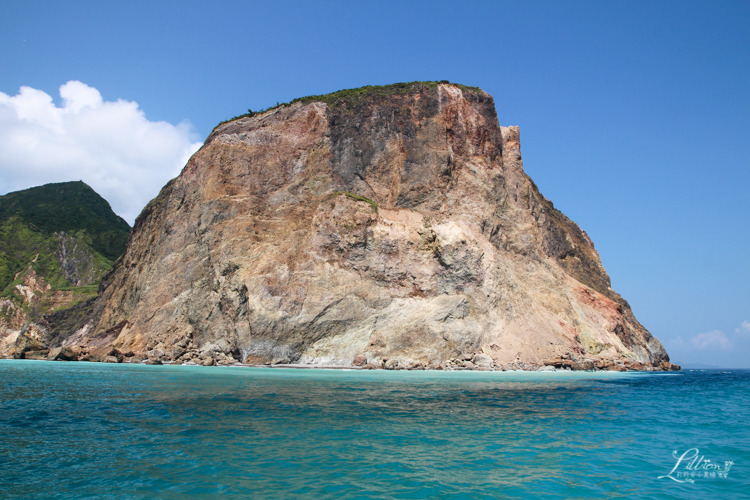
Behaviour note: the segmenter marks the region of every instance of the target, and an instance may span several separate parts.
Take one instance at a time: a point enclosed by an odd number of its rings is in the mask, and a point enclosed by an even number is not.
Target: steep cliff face
[[[182,360],[217,355],[254,363],[367,364],[377,367],[472,366],[496,367],[654,365],[669,360],[660,342],[636,321],[627,303],[610,288],[610,281],[588,236],[547,201],[523,170],[518,127],[499,127],[492,97],[482,91],[451,84],[414,84],[372,89],[335,98],[305,99],[256,115],[243,117],[218,126],[180,174],[147,206],[137,220],[125,253],[105,279],[88,323],[66,341],[66,345],[105,346]]]

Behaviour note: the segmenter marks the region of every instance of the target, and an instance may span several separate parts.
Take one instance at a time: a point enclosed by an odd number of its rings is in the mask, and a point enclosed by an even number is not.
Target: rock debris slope
[[[85,324],[65,345],[115,349],[165,359],[231,361],[409,368],[430,367],[531,368],[545,365],[613,369],[671,368],[661,343],[636,320],[627,302],[614,292],[591,240],[577,225],[553,207],[523,170],[518,127],[499,127],[492,97],[479,89],[441,83],[416,82],[307,98],[218,125],[178,177],[169,183],[138,217],[125,253],[103,281],[95,308]]]

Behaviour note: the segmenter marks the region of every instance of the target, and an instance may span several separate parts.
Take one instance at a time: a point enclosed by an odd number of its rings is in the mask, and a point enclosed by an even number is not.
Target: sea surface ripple
[[[342,498],[657,498],[661,499],[750,498],[750,371],[739,370],[650,373],[437,372],[308,370],[223,367],[156,366],[0,360],[0,499],[17,499]],[[735,462],[725,478],[696,478],[694,483],[681,483],[666,477],[679,455],[693,447],[713,463]]]

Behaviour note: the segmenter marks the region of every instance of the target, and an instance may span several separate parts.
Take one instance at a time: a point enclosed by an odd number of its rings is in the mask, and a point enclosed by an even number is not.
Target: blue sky
[[[616,290],[630,302],[638,319],[664,343],[673,360],[750,369],[750,2],[551,2],[122,2],[23,2],[4,2],[0,47],[0,104],[19,106],[22,85],[34,110],[53,108],[67,135],[87,149],[91,140],[81,135],[91,121],[100,124],[109,156],[99,162],[118,172],[102,171],[89,148],[46,170],[43,158],[32,164],[22,150],[14,156],[0,154],[0,191],[85,177],[131,222],[136,212],[178,168],[218,122],[251,109],[259,109],[298,97],[367,85],[419,80],[447,80],[481,87],[494,96],[501,125],[520,125],[525,168],[544,194],[591,235]],[[16,137],[20,121],[0,112],[0,142]],[[76,110],[90,101],[99,113],[84,120]],[[143,133],[157,138],[148,148],[132,145]],[[46,133],[37,126],[23,128],[24,137]]]

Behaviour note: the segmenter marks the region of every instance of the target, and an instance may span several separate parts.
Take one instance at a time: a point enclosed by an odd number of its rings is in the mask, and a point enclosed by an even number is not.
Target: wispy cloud
[[[99,91],[78,81],[70,81],[59,88],[63,103],[60,108],[54,104],[51,96],[40,90],[23,86],[15,97],[0,92],[0,194],[52,182],[83,180],[110,202],[114,210],[131,224],[140,211],[168,180],[177,175],[188,159],[200,146],[191,124],[187,122],[176,124],[149,121],[136,102],[121,100],[104,102]]]
[[[721,330],[714,330],[712,331],[698,334],[691,339],[692,344],[697,350],[718,349],[728,349],[730,346],[730,342],[726,335]]]
[[[750,321],[743,321],[740,326],[740,327],[735,330],[736,333],[739,333],[750,334]]]

